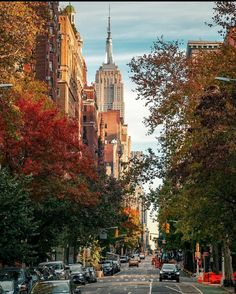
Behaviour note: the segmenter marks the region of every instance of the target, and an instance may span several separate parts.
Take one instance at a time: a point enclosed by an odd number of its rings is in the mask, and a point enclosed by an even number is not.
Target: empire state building
[[[106,44],[106,59],[105,61],[96,73],[95,82],[95,86],[97,97],[98,112],[105,112],[111,110],[120,110],[120,116],[124,123],[124,99],[123,94],[124,90],[121,73],[117,66],[114,62],[112,51],[111,23],[110,10],[109,11],[108,24]]]

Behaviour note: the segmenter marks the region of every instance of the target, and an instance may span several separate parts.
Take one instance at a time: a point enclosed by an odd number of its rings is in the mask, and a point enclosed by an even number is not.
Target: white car
[[[145,254],[144,253],[140,253],[140,255],[139,253],[140,259],[145,259]]]

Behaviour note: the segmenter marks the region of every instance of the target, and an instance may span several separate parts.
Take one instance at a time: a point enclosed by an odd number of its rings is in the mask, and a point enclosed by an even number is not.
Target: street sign
[[[102,239],[107,239],[107,234],[106,230],[100,230],[99,238]]]

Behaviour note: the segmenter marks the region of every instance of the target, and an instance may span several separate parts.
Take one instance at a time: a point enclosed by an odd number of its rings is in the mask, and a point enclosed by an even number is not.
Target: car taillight
[[[20,285],[20,291],[26,291],[27,290],[27,286],[25,284],[21,284],[23,285]]]

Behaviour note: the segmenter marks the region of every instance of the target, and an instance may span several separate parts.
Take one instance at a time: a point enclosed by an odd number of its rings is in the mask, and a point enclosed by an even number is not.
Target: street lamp
[[[218,80],[226,82],[236,82],[236,79],[229,78],[225,77],[215,77],[216,80]]]
[[[0,84],[0,88],[4,89],[8,89],[14,86],[12,85],[14,84]]]

